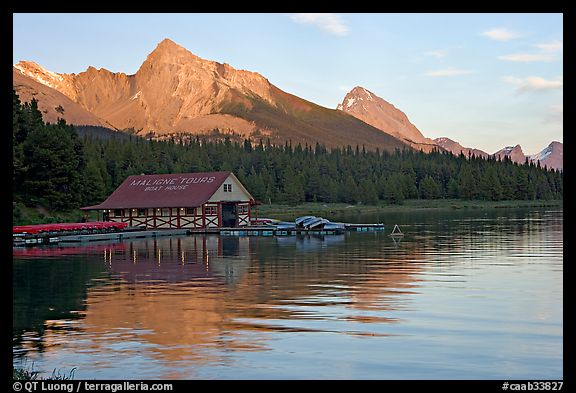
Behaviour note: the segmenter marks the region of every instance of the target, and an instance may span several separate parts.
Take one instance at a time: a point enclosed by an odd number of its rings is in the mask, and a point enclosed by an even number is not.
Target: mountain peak
[[[556,141],[552,141],[548,146],[538,153],[530,156],[528,156],[531,161],[534,162],[540,161],[541,166],[545,165],[549,168],[551,168],[563,170],[563,143]]]
[[[184,49],[183,47],[177,44],[169,38],[166,38],[159,42],[156,48],[157,49],[167,50],[180,49]]]
[[[418,149],[429,151],[436,147],[433,141],[423,136],[421,132],[411,123],[406,115],[400,110],[385,100],[361,86],[355,86],[344,98],[342,103],[338,104],[337,109],[347,113],[405,142]]]
[[[493,157],[503,159],[505,156],[511,159],[511,161],[521,164],[525,163],[526,157],[522,150],[521,146],[518,144],[514,146],[507,146],[493,154]]]
[[[197,57],[185,48],[179,45],[170,39],[166,38],[159,42],[154,50],[149,54],[148,59],[166,59],[171,61],[182,58],[192,58],[197,59]]]
[[[365,96],[372,97],[373,93],[372,93],[363,87],[361,86],[355,86],[348,94],[362,95]]]
[[[386,101],[378,97],[374,94],[370,92],[366,89],[360,86],[356,86],[347,93],[342,103],[337,106],[337,110],[349,111],[350,107],[356,103],[366,100],[369,101],[375,101],[375,97],[379,99],[384,103],[388,104]]]

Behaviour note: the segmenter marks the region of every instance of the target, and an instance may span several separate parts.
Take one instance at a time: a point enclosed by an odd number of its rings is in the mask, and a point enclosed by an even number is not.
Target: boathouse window
[[[122,217],[123,209],[114,209],[114,216],[117,217]]]
[[[138,217],[141,217],[146,216],[146,209],[138,209],[137,214]]]
[[[204,211],[205,213],[205,215],[215,215],[217,214],[217,210],[216,206],[206,206]]]
[[[186,208],[186,215],[191,216],[195,215],[194,214],[195,208]]]
[[[167,217],[170,216],[170,209],[168,208],[163,208],[162,210],[162,214],[160,215],[165,216]]]
[[[232,184],[224,184],[224,192],[232,192]]]
[[[248,206],[246,205],[239,205],[238,208],[238,214],[248,214]]]

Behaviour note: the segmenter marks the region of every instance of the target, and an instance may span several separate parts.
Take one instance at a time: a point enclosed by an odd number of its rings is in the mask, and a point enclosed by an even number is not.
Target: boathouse
[[[251,208],[256,201],[232,172],[206,172],[202,173],[191,173],[130,176],[101,204],[80,208],[86,211],[95,210],[102,214],[103,221],[110,221],[128,223],[129,226],[138,226],[153,229],[238,227],[250,226]]]

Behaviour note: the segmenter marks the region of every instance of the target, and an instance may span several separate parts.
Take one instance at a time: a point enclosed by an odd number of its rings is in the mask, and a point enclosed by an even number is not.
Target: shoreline
[[[423,200],[407,200],[401,205],[388,204],[368,205],[353,205],[341,203],[325,203],[307,202],[293,206],[276,204],[266,204],[258,205],[255,209],[258,217],[267,217],[272,216],[289,217],[293,216],[352,213],[356,214],[383,213],[397,213],[421,211],[461,210],[476,209],[528,208],[533,207],[548,207],[563,208],[563,200],[529,200],[531,201],[519,200],[487,201],[479,200],[442,199],[434,200]]]
[[[262,204],[254,207],[252,217],[267,218],[271,217],[278,218],[293,218],[306,215],[349,214],[394,213],[405,213],[405,212],[480,209],[513,208],[548,207],[563,208],[563,200],[514,200],[492,201],[475,200],[441,199],[430,200],[415,199],[404,201],[403,205],[387,204],[368,205],[358,204],[306,202],[295,206],[276,204]],[[50,211],[40,207],[35,208],[18,205],[21,216],[13,221],[13,225],[25,225],[64,222],[80,222],[84,217],[84,213],[79,210],[74,210],[62,212]],[[92,212],[89,215],[89,221],[96,221],[96,214]]]

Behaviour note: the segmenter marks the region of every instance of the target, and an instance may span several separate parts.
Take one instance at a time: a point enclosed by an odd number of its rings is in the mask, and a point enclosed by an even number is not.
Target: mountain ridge
[[[153,134],[158,137],[180,133],[202,134],[217,129],[237,133],[244,137],[267,137],[277,144],[289,140],[295,143],[321,143],[330,147],[364,145],[368,149],[390,150],[409,148],[404,142],[349,115],[343,116],[334,110],[323,107],[281,90],[260,74],[244,70],[238,70],[229,65],[201,58],[169,39],[164,39],[156,46],[133,75],[89,67],[84,71],[77,74],[61,74],[50,71],[33,62],[22,61],[14,66],[14,70],[62,94],[85,110],[119,130],[133,130],[139,135]]]
[[[320,143],[330,147],[341,147],[363,145],[368,149],[389,150],[411,148],[424,151],[445,150],[457,155],[461,153],[485,157],[510,157],[514,162],[523,163],[527,159],[554,168],[563,168],[563,144],[555,141],[538,153],[526,157],[520,145],[506,147],[491,155],[479,149],[465,147],[447,137],[432,139],[425,137],[400,109],[363,87],[355,86],[335,109],[330,109],[283,91],[257,72],[236,69],[228,64],[200,58],[187,49],[167,38],[157,44],[133,75],[90,66],[85,71],[67,74],[53,72],[32,61],[21,61],[13,66],[13,86],[24,102],[36,98],[46,121],[54,122],[61,117],[71,124],[99,126],[144,135],[152,135],[159,139],[182,133],[197,135],[209,134],[215,130],[245,138],[266,138],[277,144],[289,141],[296,143]]]

